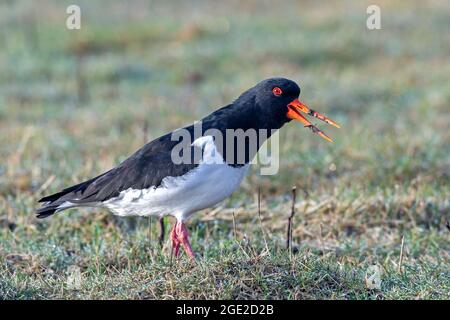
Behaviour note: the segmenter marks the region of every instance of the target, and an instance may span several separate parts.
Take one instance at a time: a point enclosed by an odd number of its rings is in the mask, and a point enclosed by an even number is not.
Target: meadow
[[[66,30],[66,7],[75,1],[41,1],[12,0],[0,2],[0,214],[0,299],[449,299],[450,201],[450,3],[442,1],[376,1],[381,8],[382,30],[367,30],[366,23],[368,1],[319,2],[315,1],[133,1],[129,2],[76,0],[82,11],[82,30]],[[35,219],[38,198],[97,175],[118,164],[146,142],[192,122],[235,99],[242,91],[271,76],[284,76],[301,84],[301,100],[340,123],[340,130],[320,125],[335,141],[329,144],[298,124],[290,123],[280,131],[280,172],[275,176],[261,176],[256,165],[244,181],[240,189],[217,207],[198,213],[189,223],[193,248],[199,255],[195,264],[183,256],[179,262],[170,258],[170,241],[159,244],[159,220],[150,218],[118,218],[101,209],[81,209],[66,211],[44,220]],[[286,249],[286,230],[291,210],[293,185],[296,189],[291,250]],[[165,217],[166,236],[173,222]]]

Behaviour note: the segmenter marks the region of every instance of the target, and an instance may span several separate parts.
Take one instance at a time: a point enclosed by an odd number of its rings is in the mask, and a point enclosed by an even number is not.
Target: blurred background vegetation
[[[449,232],[445,225],[449,218],[450,124],[450,3],[439,1],[375,1],[381,8],[382,30],[366,29],[366,7],[374,1],[143,1],[45,1],[7,0],[0,2],[0,297],[10,298],[66,297],[123,298],[233,297],[238,298],[449,298],[448,279]],[[191,227],[194,233],[194,249],[202,253],[209,269],[221,273],[212,278],[198,270],[210,283],[211,291],[195,286],[193,276],[166,270],[169,249],[159,250],[156,243],[157,223],[148,218],[119,220],[102,210],[75,210],[38,222],[33,214],[40,196],[94,176],[116,165],[149,140],[190,123],[236,98],[241,92],[263,79],[281,75],[299,83],[302,89],[301,100],[340,123],[341,131],[322,127],[336,142],[330,145],[297,124],[290,124],[281,131],[280,173],[275,176],[259,176],[254,169],[237,193],[218,207],[198,215]],[[256,282],[241,284],[239,270],[223,271],[223,258],[243,266],[256,262],[233,249],[234,242],[248,241],[258,249],[265,234],[272,250],[283,247],[290,206],[290,189],[294,184],[298,190],[293,240],[300,253],[294,259],[313,259],[317,274],[284,276],[285,265],[274,266],[274,255],[260,259],[280,281],[248,276]],[[380,291],[366,291],[363,280],[365,270],[372,264],[380,265],[387,275]],[[67,269],[75,264],[80,267],[87,280],[79,291],[67,291]],[[81,30],[66,29],[66,6],[75,3],[81,7]],[[144,287],[129,286],[142,266],[149,273]],[[402,235],[405,239],[404,273],[396,273]],[[257,189],[261,188],[262,229],[258,223]],[[338,288],[323,283],[322,274],[330,275],[329,266]],[[235,235],[232,223],[234,211],[237,227]],[[166,277],[167,283],[159,283],[157,275]]]

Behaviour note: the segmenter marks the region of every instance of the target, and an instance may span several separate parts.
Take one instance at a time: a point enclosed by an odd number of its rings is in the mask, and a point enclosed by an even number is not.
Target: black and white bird
[[[181,244],[189,257],[194,258],[194,254],[188,239],[188,233],[185,223],[192,214],[215,205],[228,197],[237,189],[249,168],[249,164],[262,144],[273,132],[292,120],[297,120],[328,141],[333,141],[304,117],[302,113],[315,117],[329,124],[339,127],[334,121],[311,109],[298,100],[300,89],[296,82],[283,78],[270,78],[259,83],[242,94],[232,103],[213,112],[194,124],[164,135],[150,142],[116,167],[96,177],[40,199],[43,204],[37,211],[37,218],[45,218],[63,210],[76,207],[102,207],[108,209],[118,216],[174,216],[177,221],[172,230],[171,235],[173,253],[178,257]],[[238,138],[227,135],[228,129],[243,132],[255,130],[257,139],[255,148],[249,138],[245,139],[243,144],[232,143]],[[173,139],[181,133],[189,134],[193,139]],[[222,134],[222,145],[218,146],[217,134]],[[174,161],[174,155],[181,157],[185,161]],[[194,132],[200,122],[200,132]],[[260,134],[261,130],[266,130],[264,135]],[[214,136],[207,132],[215,132]]]

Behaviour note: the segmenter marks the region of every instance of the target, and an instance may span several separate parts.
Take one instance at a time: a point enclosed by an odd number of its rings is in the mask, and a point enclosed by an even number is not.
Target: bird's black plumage
[[[150,142],[116,167],[96,177],[41,199],[45,206],[37,210],[37,218],[46,218],[62,208],[58,207],[67,201],[76,206],[82,206],[105,201],[118,196],[121,191],[131,188],[140,189],[157,188],[165,177],[169,176],[176,177],[184,175],[198,165],[199,159],[193,158],[199,155],[191,145],[191,163],[174,164],[171,157],[172,149],[181,141],[172,141],[173,132],[162,136]],[[226,140],[226,129],[258,130],[258,148],[270,135],[259,138],[258,129],[278,129],[290,120],[286,118],[287,104],[300,94],[300,88],[292,81],[282,78],[271,78],[260,83],[245,92],[231,104],[217,110],[201,120],[201,134],[210,129],[215,129],[222,133]],[[238,163],[237,154],[242,150],[234,150],[233,156],[229,157],[225,149],[219,151],[229,165],[238,166],[244,164]],[[246,142],[244,162],[248,163],[255,155]],[[278,97],[273,95],[272,90],[274,86],[283,87],[284,96]],[[183,128],[193,135],[194,131],[194,124]],[[192,141],[184,141],[184,143],[192,143]],[[223,145],[228,144],[224,141]]]
[[[49,203],[44,207],[37,210],[38,218],[44,218],[54,213],[58,208],[58,206],[67,201],[80,205],[105,201],[111,198],[118,196],[120,192],[129,188],[138,189],[146,189],[152,187],[158,187],[163,179],[168,176],[173,176],[175,177],[183,175],[197,166],[198,162],[193,160],[190,164],[174,164],[171,159],[171,150],[179,142],[175,141],[171,141],[171,132],[147,144],[115,168],[99,176],[74,186],[52,195],[40,199],[39,202]],[[194,155],[199,153],[193,152],[190,154]]]

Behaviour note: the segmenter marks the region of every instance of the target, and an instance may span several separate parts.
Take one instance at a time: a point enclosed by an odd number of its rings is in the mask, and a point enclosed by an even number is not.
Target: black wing
[[[164,178],[168,176],[174,177],[183,175],[197,166],[199,162],[193,156],[201,156],[201,152],[195,151],[193,147],[189,146],[191,153],[191,161],[188,163],[174,164],[172,160],[172,150],[180,141],[171,141],[172,132],[161,137],[150,142],[143,147],[115,168],[99,176],[63,190],[59,192],[41,199],[38,201],[46,203],[43,208],[38,209],[37,213],[39,218],[44,218],[60,210],[59,206],[67,200],[74,204],[80,205],[105,201],[119,195],[121,191],[131,188],[136,189],[146,189],[151,187],[155,188],[159,186]],[[192,132],[192,126],[185,128]],[[190,144],[190,141],[181,141],[183,143]]]

